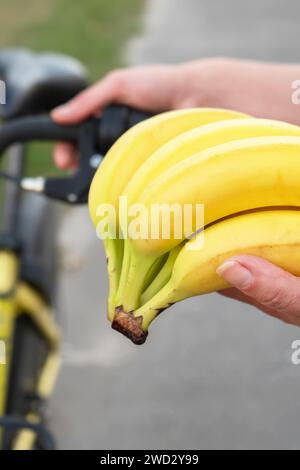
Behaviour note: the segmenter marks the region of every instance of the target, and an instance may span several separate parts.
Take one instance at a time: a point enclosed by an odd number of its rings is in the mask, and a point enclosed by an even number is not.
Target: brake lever
[[[105,154],[117,139],[126,131],[135,124],[152,116],[151,113],[133,109],[122,105],[111,105],[104,110],[101,119],[93,118],[81,124],[66,126],[57,124],[48,116],[34,116],[16,119],[9,122],[0,127],[0,155],[11,145],[17,142],[25,143],[33,140],[46,141],[65,141],[74,144],[79,152],[78,169],[73,173],[65,177],[46,178],[48,177],[17,177],[0,172],[0,176],[18,185],[24,190],[44,194],[50,198],[73,204],[83,204],[87,202],[89,190],[93,177]]]
[[[23,178],[20,183],[22,189],[41,193],[52,199],[58,200],[72,204],[83,204],[87,202],[89,189],[95,173],[103,158],[103,155],[99,154],[97,150],[97,140],[99,124],[99,120],[95,119],[91,119],[80,125],[77,138],[77,145],[79,156],[78,169],[72,174],[65,177],[31,178]]]

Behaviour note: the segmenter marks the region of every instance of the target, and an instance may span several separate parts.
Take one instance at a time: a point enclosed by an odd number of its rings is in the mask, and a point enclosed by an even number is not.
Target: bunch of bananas
[[[300,274],[300,251],[295,248],[300,245],[300,179],[300,128],[283,122],[255,118],[230,110],[201,108],[167,112],[151,118],[130,129],[110,149],[95,176],[90,190],[89,207],[92,220],[103,231],[104,208],[113,207],[115,213],[106,212],[104,244],[107,256],[110,287],[108,306],[108,316],[113,328],[123,333],[138,345],[146,340],[149,325],[160,312],[174,303],[189,297],[223,289],[229,286],[216,273],[217,267],[227,258],[238,253],[259,255],[295,274]],[[182,212],[172,212],[173,223],[167,237],[162,222],[156,219],[155,228],[159,225],[159,236],[152,237],[148,228],[147,236],[134,236],[127,230],[133,222],[130,207],[145,208],[134,223],[141,228],[154,207],[191,207],[189,233],[178,230],[182,228]],[[196,208],[201,204],[204,208],[204,215],[200,223]],[[127,205],[122,208],[124,199]]]

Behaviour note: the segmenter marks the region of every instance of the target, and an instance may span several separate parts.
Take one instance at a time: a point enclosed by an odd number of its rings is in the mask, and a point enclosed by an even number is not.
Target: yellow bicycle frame
[[[5,352],[5,364],[0,364],[0,416],[4,415],[7,401],[8,387],[11,365],[15,327],[17,318],[20,314],[29,316],[47,343],[49,348],[49,352],[37,384],[36,392],[41,399],[47,399],[52,392],[59,369],[60,363],[60,334],[57,326],[55,322],[53,313],[41,295],[34,290],[31,286],[19,281],[18,277],[19,271],[19,259],[15,253],[7,251],[0,251],[0,341],[3,341]],[[13,450],[31,450],[34,446],[36,439],[35,431],[25,429],[18,431],[13,446]],[[37,413],[31,412],[26,417],[27,421],[34,424],[39,423],[41,418]],[[0,449],[1,447],[1,432],[0,434]]]

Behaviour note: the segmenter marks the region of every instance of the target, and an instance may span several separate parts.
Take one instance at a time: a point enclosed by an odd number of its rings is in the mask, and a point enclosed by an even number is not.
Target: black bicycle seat
[[[76,60],[72,58],[61,54],[47,53],[39,54],[23,49],[8,49],[4,50],[0,50],[0,78],[5,84],[2,88],[2,92],[5,88],[5,104],[0,104],[0,117],[7,119],[31,114],[44,113],[65,102],[70,99],[85,88],[88,82],[86,69]]]

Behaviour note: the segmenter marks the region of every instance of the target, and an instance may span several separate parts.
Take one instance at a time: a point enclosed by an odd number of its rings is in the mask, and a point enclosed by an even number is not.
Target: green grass
[[[143,6],[143,0],[29,0],[25,2],[21,0],[9,0],[1,9],[0,47],[26,47],[38,51],[54,51],[64,53],[76,57],[88,68],[92,82],[96,80],[115,67],[122,65],[122,51],[127,39],[137,31],[140,13]],[[29,172],[34,175],[54,168],[51,162],[51,146],[34,145],[29,162]]]

